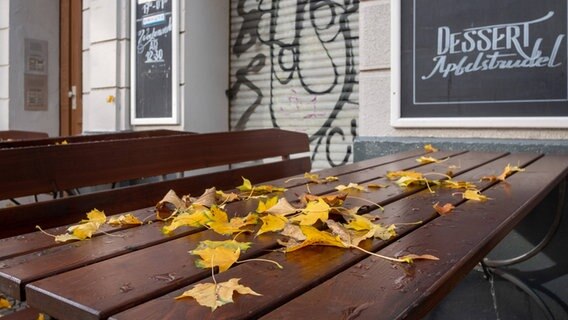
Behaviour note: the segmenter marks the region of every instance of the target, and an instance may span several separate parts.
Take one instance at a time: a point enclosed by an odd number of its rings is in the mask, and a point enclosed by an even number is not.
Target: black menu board
[[[172,0],[137,0],[135,5],[134,42],[134,68],[133,77],[135,81],[133,85],[134,89],[135,119],[154,118],[152,119],[166,118],[171,119],[173,115],[173,80],[172,65],[174,57],[173,53],[174,27],[172,9]]]
[[[441,117],[543,117],[568,115],[567,44],[567,0],[410,0],[401,2],[401,65],[400,118]]]

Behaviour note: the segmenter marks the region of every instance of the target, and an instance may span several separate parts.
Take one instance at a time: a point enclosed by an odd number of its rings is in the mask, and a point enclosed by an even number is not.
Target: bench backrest
[[[48,192],[58,192],[71,189],[145,177],[157,176],[166,174],[275,157],[288,159],[290,155],[309,151],[308,137],[304,134],[276,129],[263,129],[247,131],[186,135],[81,143],[75,143],[64,145],[27,147],[8,149],[0,149],[0,190],[0,199],[7,199]],[[309,158],[305,160],[309,167]]]
[[[8,142],[12,142],[28,140],[33,139],[40,139],[47,138],[49,134],[42,132],[27,131],[15,130],[9,130],[5,131],[0,131],[0,143]]]
[[[194,134],[190,132],[160,129],[157,130],[153,130],[129,132],[124,132],[104,133],[88,135],[51,137],[50,139],[47,134],[32,136],[34,135],[27,136],[27,139],[4,141],[0,141],[0,148],[11,148],[20,147],[39,146],[60,144],[65,141],[68,143],[74,143],[87,142],[102,141],[128,139],[167,136],[185,134]],[[2,133],[0,130],[0,138],[2,137]]]

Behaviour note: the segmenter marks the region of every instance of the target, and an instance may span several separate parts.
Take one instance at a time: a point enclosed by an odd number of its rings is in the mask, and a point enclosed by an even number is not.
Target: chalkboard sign
[[[489,118],[499,118],[498,126],[541,126],[528,118],[552,117],[559,118],[568,116],[567,9],[568,0],[411,0],[400,3],[399,53],[400,83],[395,123],[399,120],[410,119],[409,123],[429,125],[428,121],[421,122],[419,118],[428,118],[437,124],[454,122],[456,127],[462,125],[456,119],[476,118],[474,122],[469,120],[469,126],[496,126]],[[553,121],[544,126],[568,126],[564,117],[563,122]],[[436,121],[437,118],[447,118],[442,121]]]
[[[177,79],[177,45],[178,41],[177,14],[177,0],[134,0],[132,8],[132,35],[131,70],[132,89],[131,96],[132,101],[131,118],[132,124],[178,124],[177,113],[177,94],[179,85]]]

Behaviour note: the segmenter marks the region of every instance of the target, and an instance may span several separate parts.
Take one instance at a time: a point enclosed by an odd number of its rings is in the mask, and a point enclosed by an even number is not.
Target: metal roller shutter
[[[310,136],[313,167],[317,169],[352,162],[352,143],[357,133],[358,101],[358,0],[283,0],[279,1],[233,0],[231,4],[231,60],[230,79],[231,87],[228,92],[230,100],[230,130],[240,130],[277,127],[306,133]]]

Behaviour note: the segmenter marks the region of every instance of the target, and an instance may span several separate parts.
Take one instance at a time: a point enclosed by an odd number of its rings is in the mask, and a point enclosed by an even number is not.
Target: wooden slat
[[[94,185],[143,177],[147,177],[189,170],[287,155],[309,151],[308,137],[304,134],[274,129],[264,129],[238,132],[156,137],[141,139],[108,141],[51,146],[5,149],[0,149],[0,167],[11,170],[0,170],[0,200],[21,196]]]
[[[233,268],[224,273],[216,275],[217,281],[225,281],[231,278],[242,278],[242,283],[263,294],[262,297],[238,296],[234,305],[227,305],[215,311],[215,316],[221,319],[255,318],[313,287],[345,269],[356,264],[368,255],[359,251],[327,247],[311,247],[284,255],[280,253],[269,253],[261,258],[275,260],[284,266],[283,271],[273,270],[267,265],[247,263]],[[432,208],[432,202],[452,202],[457,205],[462,201],[451,194],[456,190],[440,189],[433,195],[426,190],[386,206],[384,212],[377,210],[372,213],[380,217],[380,221],[386,224],[393,223],[407,223],[432,220],[437,214]],[[152,319],[159,315],[161,319],[197,319],[207,317],[211,310],[199,306],[192,300],[176,301],[172,298],[190,287],[186,287],[114,316],[110,319]],[[502,158],[458,176],[456,180],[478,181],[480,177],[493,173],[494,169],[501,170],[508,162],[523,164],[534,160],[535,156],[513,155]],[[363,248],[374,251],[389,244],[385,241],[375,240],[362,243]],[[418,227],[412,224],[397,229],[400,237]],[[389,263],[378,260],[374,263]],[[201,282],[212,282],[209,278]],[[432,201],[424,201],[425,197]],[[485,185],[491,184],[484,181]]]
[[[5,143],[10,143],[10,141],[2,141],[5,140],[15,140],[13,142],[26,140],[35,139],[47,138],[49,134],[42,132],[25,131],[17,130],[8,130],[6,131],[0,131],[0,144]]]
[[[119,140],[141,138],[168,136],[174,135],[195,134],[190,132],[160,129],[158,130],[137,131],[131,132],[125,132],[103,133],[89,135],[69,136],[64,136],[48,138],[46,134],[43,136],[39,136],[33,139],[13,141],[0,141],[0,148],[14,148],[19,147],[42,146],[61,144],[64,140],[68,143],[79,143],[99,141]]]
[[[402,270],[387,263],[378,263],[370,258],[351,268],[285,305],[266,315],[266,319],[291,319],[303,314],[305,308],[317,309],[318,313],[313,315],[312,319],[328,319],[332,316],[360,306],[360,318],[389,319],[418,319],[422,317],[456,285],[502,238],[562,180],[566,178],[568,164],[565,157],[545,157],[530,165],[525,172],[515,174],[504,183],[497,185],[483,193],[494,200],[485,203],[467,202],[452,214],[435,220],[382,250],[378,253],[388,255],[403,254],[411,250],[417,250],[439,256],[441,261],[418,261],[408,270]],[[369,278],[376,283],[384,283],[378,287],[368,285]]]
[[[35,282],[27,287],[28,302],[34,306],[40,306],[56,317],[65,314],[67,318],[84,319],[91,319],[102,318],[131,305],[154,297],[193,282],[208,275],[208,273],[187,265],[191,258],[186,257],[186,252],[194,247],[199,239],[214,239],[215,235],[210,232],[206,231],[139,251],[108,260]],[[270,236],[264,237],[255,238],[255,245],[244,255],[243,259],[263,253],[267,249],[273,248],[276,244],[274,237]],[[148,282],[147,279],[157,274],[175,274],[180,277],[173,283]],[[125,293],[116,292],[113,288],[116,284],[117,279],[127,282],[136,289]],[[70,307],[61,301],[58,297],[69,297],[74,296],[74,307]],[[228,213],[243,215],[250,209],[244,205],[247,210],[237,209],[227,209]],[[76,285],[81,278],[81,290],[89,292],[89,295],[80,295]],[[135,272],[126,266],[145,266]],[[85,281],[84,274],[90,274],[94,277]],[[437,165],[427,165],[422,167],[426,170]],[[384,192],[384,197],[388,198],[394,196]],[[477,156],[479,164],[485,161]],[[51,293],[47,295],[43,294],[47,289]],[[247,235],[242,240],[252,239]],[[493,155],[495,159],[501,155]],[[463,171],[468,169],[463,165]],[[102,270],[106,270],[103,277]],[[59,284],[66,283],[64,287]],[[414,159],[410,159],[416,165]]]
[[[9,314],[2,317],[2,320],[37,320],[40,312],[38,310],[31,308],[26,308]]]

